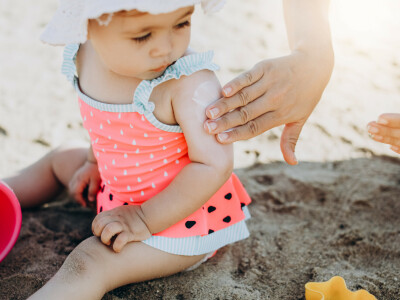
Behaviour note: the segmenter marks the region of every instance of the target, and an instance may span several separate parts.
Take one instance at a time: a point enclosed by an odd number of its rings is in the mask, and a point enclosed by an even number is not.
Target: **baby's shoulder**
[[[186,76],[182,76],[177,80],[172,81],[172,98],[174,102],[178,101],[191,99],[194,100],[201,97],[204,101],[209,103],[218,99],[221,93],[221,86],[219,81],[216,75],[213,71],[207,69],[203,69]]]

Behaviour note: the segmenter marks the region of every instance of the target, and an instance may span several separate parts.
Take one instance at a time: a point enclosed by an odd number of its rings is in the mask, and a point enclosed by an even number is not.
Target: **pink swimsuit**
[[[148,100],[154,87],[167,80],[190,74],[203,69],[215,70],[216,66],[211,62],[212,56],[211,52],[185,56],[168,68],[163,75],[150,81],[142,81],[135,92],[133,103],[120,105],[102,103],[88,97],[80,91],[77,77],[73,76],[79,96],[79,104],[84,126],[89,133],[94,154],[97,160],[102,181],[101,188],[97,196],[97,207],[98,213],[123,205],[140,205],[167,187],[184,166],[190,163],[186,141],[181,129],[178,125],[169,125],[159,122],[153,114],[154,104]],[[154,235],[167,238],[184,238],[197,236],[201,237],[226,229],[235,224],[242,223],[246,216],[243,208],[249,204],[251,200],[236,175],[232,174],[228,181],[201,207],[197,211],[165,230]],[[64,68],[73,68],[69,62],[74,60],[78,48],[65,48],[63,72],[67,73]],[[67,74],[72,74],[70,69]]]

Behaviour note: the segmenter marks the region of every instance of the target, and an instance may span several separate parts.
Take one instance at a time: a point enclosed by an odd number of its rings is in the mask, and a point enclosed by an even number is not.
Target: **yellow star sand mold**
[[[347,289],[346,284],[343,278],[339,276],[333,276],[329,281],[323,282],[308,282],[305,286],[305,296],[306,300],[378,300],[374,296],[365,290],[360,290],[353,292]]]

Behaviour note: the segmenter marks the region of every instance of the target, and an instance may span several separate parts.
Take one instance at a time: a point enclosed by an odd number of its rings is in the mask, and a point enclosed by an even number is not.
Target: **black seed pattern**
[[[210,229],[209,228],[208,234],[210,234],[214,232],[214,230]]]
[[[112,201],[113,200],[113,196],[110,192],[109,196],[109,200]]]
[[[99,211],[102,212],[103,211],[103,207],[101,206]]]
[[[191,228],[197,223],[194,221],[187,221],[185,224],[186,228],[190,229]]]
[[[128,203],[126,202],[122,205],[128,205]]]
[[[210,213],[216,210],[216,207],[212,206],[209,206],[208,209],[209,214]]]
[[[243,207],[245,206],[245,203],[241,203],[241,208],[243,211]]]
[[[101,191],[103,194],[105,186],[104,184],[101,188]]]
[[[232,194],[230,193],[227,194],[223,197],[228,200],[230,200],[232,198]]]
[[[223,221],[223,222],[227,223],[231,222],[231,218],[232,217],[228,216],[224,218]]]

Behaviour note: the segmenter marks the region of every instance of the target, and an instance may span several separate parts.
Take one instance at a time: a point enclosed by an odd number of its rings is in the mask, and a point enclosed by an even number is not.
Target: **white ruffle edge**
[[[89,19],[95,19],[106,13],[112,13],[123,10],[131,10],[135,9],[153,14],[168,13],[183,7],[195,5],[200,3],[205,13],[212,13],[220,10],[223,6],[226,0],[60,0],[60,4],[52,19],[46,27],[40,38],[44,42],[53,45],[64,45],[74,43],[84,43],[87,39],[87,24]]]

